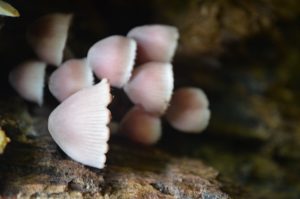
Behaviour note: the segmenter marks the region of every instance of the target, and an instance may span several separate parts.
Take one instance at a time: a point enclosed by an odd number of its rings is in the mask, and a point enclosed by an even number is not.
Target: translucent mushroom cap
[[[137,46],[134,40],[123,36],[115,35],[103,39],[94,44],[89,50],[87,56],[87,60],[89,65],[93,70],[99,79],[106,78],[112,86],[120,88],[124,86],[128,81],[130,79],[133,67],[136,54],[136,50]]]
[[[124,89],[126,93],[130,99],[133,103],[141,106],[148,112],[157,115],[163,115],[167,108],[172,95],[174,84],[173,69],[171,63],[153,62],[149,62],[136,68],[133,73],[131,80],[125,85]]]
[[[164,62],[168,62],[172,61],[177,45],[179,34],[177,28],[173,26],[158,24],[150,25],[139,26],[134,28],[128,32],[127,36],[137,41],[138,47],[138,63],[142,64],[151,61]]]
[[[21,97],[29,101],[34,102],[40,105],[40,107],[43,103],[44,85],[45,77],[46,63],[38,61],[33,60],[29,60],[22,63],[12,70],[9,75],[9,81],[12,86],[18,93]]]
[[[39,58],[49,64],[53,65],[58,66],[62,63],[63,57],[63,52],[66,44],[68,33],[72,18],[71,14],[54,13],[43,16],[31,25],[27,33],[27,39],[29,43]]]
[[[94,81],[93,73],[92,72],[91,68],[87,66],[86,61],[86,59],[71,59],[65,62],[52,73],[49,79],[49,89],[52,94],[60,101],[62,101],[71,95],[78,91],[82,89],[93,85]]]
[[[161,135],[161,121],[159,117],[155,116],[152,115],[143,110],[141,107],[135,106],[125,115],[120,124],[120,132],[128,137],[132,140],[136,142],[141,144],[148,145],[154,144],[160,139]]]
[[[60,148],[71,158],[83,164],[97,168],[103,168],[105,164],[106,158],[105,154],[108,150],[107,142],[110,135],[108,126],[107,126],[110,121],[110,112],[107,107],[111,100],[110,87],[106,79],[103,79],[101,82],[95,85],[81,90],[72,95],[61,103],[50,115],[48,121],[48,128],[51,135]]]
[[[202,132],[209,124],[210,116],[209,103],[207,98],[205,94],[201,89],[193,87],[185,87],[176,90],[173,95],[169,106],[165,116],[168,122],[175,128],[183,132],[196,133]]]

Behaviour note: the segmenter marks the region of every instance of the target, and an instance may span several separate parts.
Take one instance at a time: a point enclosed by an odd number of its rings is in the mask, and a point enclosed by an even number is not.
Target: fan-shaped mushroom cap
[[[51,135],[55,141],[59,146],[68,156],[82,164],[98,168],[103,168],[106,160],[105,154],[108,150],[107,142],[110,134],[109,131],[108,124],[110,120],[110,112],[107,107],[111,100],[110,89],[109,84],[105,78],[101,82],[93,86],[80,90],[65,100],[50,114],[48,122],[48,128]]]

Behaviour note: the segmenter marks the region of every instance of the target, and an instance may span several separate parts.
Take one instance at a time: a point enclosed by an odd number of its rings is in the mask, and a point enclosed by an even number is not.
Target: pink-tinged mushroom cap
[[[18,66],[11,71],[9,75],[9,81],[12,86],[18,93],[21,97],[29,101],[34,102],[40,105],[40,107],[43,103],[43,95],[45,76],[46,63],[38,61],[31,60],[23,63]]]
[[[184,87],[186,88],[181,88],[175,91],[173,95],[169,106],[165,116],[167,120],[172,126],[178,130],[185,132],[192,133],[198,133],[204,130],[208,126],[210,118],[209,102],[205,94],[201,89],[192,87]]]
[[[124,86],[130,78],[133,67],[136,54],[136,50],[137,46],[136,42],[132,39],[121,36],[115,35],[116,36],[111,36],[101,40],[94,44],[89,50],[87,56],[87,60],[89,65],[93,70],[98,78],[103,79],[101,78],[106,78],[112,86],[120,88]]]
[[[159,117],[155,116],[152,115],[144,111],[141,107],[135,106],[125,115],[120,124],[120,130],[119,128],[120,133],[124,134],[134,141],[141,144],[148,145],[154,144],[160,139],[161,135],[161,121]]]
[[[72,18],[72,14],[53,13],[55,14],[50,14],[43,16],[36,21],[29,29],[27,34],[27,38],[29,43],[33,49],[40,59],[48,63],[53,65],[58,66],[62,63],[63,57],[63,52],[65,47],[68,34],[68,30],[70,26]]]
[[[91,68],[87,66],[86,61],[86,59],[72,59],[65,62],[51,74],[49,81],[49,89],[52,94],[60,101],[62,101],[71,95],[78,91],[82,89],[93,85],[94,81],[93,74]]]
[[[172,26],[165,25],[161,25],[157,24],[158,25],[147,25],[136,27],[129,31],[127,35],[128,37],[132,38],[137,41],[138,47],[137,59],[138,63],[145,63],[151,61],[166,62],[170,62],[174,55],[177,45],[179,34],[177,28]]]
[[[172,66],[170,63],[154,62],[149,62],[136,68],[133,73],[131,80],[125,85],[124,89],[129,98],[135,104],[141,105],[147,112],[157,115],[163,115],[165,112],[169,104],[173,90],[174,79],[173,74]]]
[[[95,85],[81,90],[72,95],[61,103],[50,115],[48,121],[48,128],[51,135],[60,148],[71,158],[83,164],[97,168],[103,168],[105,164],[106,158],[105,154],[108,150],[107,142],[110,134],[109,131],[108,124],[110,120],[110,112],[107,107],[111,100],[110,87],[106,79],[103,79],[101,82]]]

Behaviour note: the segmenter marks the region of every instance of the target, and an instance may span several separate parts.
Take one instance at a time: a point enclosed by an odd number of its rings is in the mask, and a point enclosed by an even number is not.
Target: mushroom
[[[60,101],[62,101],[74,93],[86,87],[92,86],[94,82],[93,74],[91,68],[87,66],[86,61],[86,59],[70,59],[64,63],[52,73],[49,79],[49,89],[52,94]]]
[[[45,75],[46,63],[39,61],[34,60],[30,60],[23,63],[22,63],[12,70],[9,74],[9,81],[12,86],[18,93],[21,97],[29,101],[34,102],[41,106],[43,103],[43,95],[44,83]]]
[[[130,138],[132,140],[136,142],[141,144],[148,145],[154,144],[160,139],[161,135],[161,121],[159,117],[152,115],[148,113],[140,107],[139,106],[135,106],[125,115],[120,124],[119,131],[123,134]]]
[[[205,94],[201,89],[193,87],[182,87],[184,88],[177,89],[174,93],[172,97],[171,101],[165,116],[168,122],[176,129],[184,132],[193,133],[197,133],[201,132],[208,126],[210,117],[209,103],[207,98]]]
[[[62,102],[50,115],[48,121],[48,128],[51,135],[60,148],[71,158],[85,165],[91,166],[100,169],[104,167],[106,159],[105,153],[108,151],[108,147],[107,142],[110,135],[108,126],[107,126],[110,120],[110,112],[107,107],[111,100],[110,87],[106,79],[103,79],[101,82],[95,85],[81,90],[72,95]]]
[[[172,26],[157,24],[152,25],[147,25],[136,27],[128,32],[127,36],[136,40],[138,45],[137,62],[141,64],[151,61],[164,62],[170,62],[174,55],[175,51],[177,47],[177,42],[179,35],[177,28]]]
[[[172,66],[170,63],[154,62],[149,62],[136,68],[133,72],[131,80],[125,85],[124,89],[131,101],[135,104],[141,105],[147,112],[154,114],[159,116],[164,114],[169,104],[171,97],[173,89],[174,80]]]
[[[68,34],[68,30],[71,23],[72,18],[71,14],[54,13],[43,16],[37,20],[34,24],[32,24],[27,33],[27,38],[29,43],[39,58],[49,64],[53,65],[58,66],[62,63],[63,57],[63,52],[65,47]]]
[[[101,40],[94,44],[89,50],[87,56],[87,60],[88,64],[93,70],[98,78],[103,79],[101,78],[106,78],[112,86],[120,88],[124,86],[130,78],[133,67],[136,54],[136,50],[137,46],[135,41],[133,39],[127,38],[123,36],[114,35]]]

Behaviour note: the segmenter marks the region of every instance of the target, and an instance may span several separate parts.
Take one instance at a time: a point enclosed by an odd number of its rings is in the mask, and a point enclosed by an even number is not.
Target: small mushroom
[[[60,148],[71,158],[85,165],[91,166],[100,169],[104,167],[106,159],[105,153],[108,151],[108,147],[107,142],[110,135],[108,126],[107,126],[110,121],[110,112],[107,107],[111,100],[110,87],[106,79],[103,79],[101,82],[95,85],[81,90],[72,95],[61,103],[50,115],[48,121],[48,128],[51,135]]]
[[[99,79],[106,78],[112,86],[120,88],[124,86],[130,78],[133,67],[136,54],[136,50],[137,46],[135,40],[121,36],[115,35],[116,36],[111,36],[101,40],[94,44],[89,50],[87,56],[87,60],[89,65],[93,70]]]
[[[86,61],[86,59],[72,59],[65,62],[58,68],[52,73],[49,79],[49,89],[52,94],[60,101],[62,101],[71,95],[78,91],[82,89],[93,85],[94,81],[93,74],[91,68],[87,66]]]
[[[136,68],[133,72],[131,80],[125,85],[124,89],[126,93],[130,99],[133,103],[141,106],[148,112],[159,116],[164,114],[169,104],[173,90],[174,79],[173,74],[172,66],[170,63],[154,62],[149,62]]]
[[[193,133],[197,133],[201,132],[208,126],[210,118],[209,102],[205,94],[201,89],[193,87],[182,87],[184,88],[177,89],[174,93],[172,97],[171,101],[165,116],[167,120],[174,128],[183,132]]]
[[[58,66],[62,63],[63,57],[63,52],[66,44],[68,33],[72,18],[71,14],[54,13],[43,16],[37,20],[34,24],[32,24],[27,33],[27,38],[29,43],[39,58],[49,64],[53,65]]]
[[[174,55],[175,51],[177,47],[177,42],[179,35],[177,28],[172,26],[166,25],[156,24],[154,25],[147,25],[136,27],[129,31],[127,35],[128,37],[132,38],[137,41],[138,46],[137,61],[140,64],[145,63],[150,61],[165,62],[170,62]]]
[[[120,133],[124,134],[131,139],[131,140],[141,144],[148,145],[154,144],[160,139],[162,131],[161,128],[161,121],[159,117],[150,114],[145,111],[140,107],[139,106],[135,106],[125,115],[120,124],[120,128],[119,129]]]
[[[19,65],[10,72],[9,77],[9,81],[12,86],[18,93],[21,97],[29,101],[34,102],[41,106],[43,103],[43,91],[44,87],[45,75],[46,63],[38,61],[32,60],[23,63]]]

